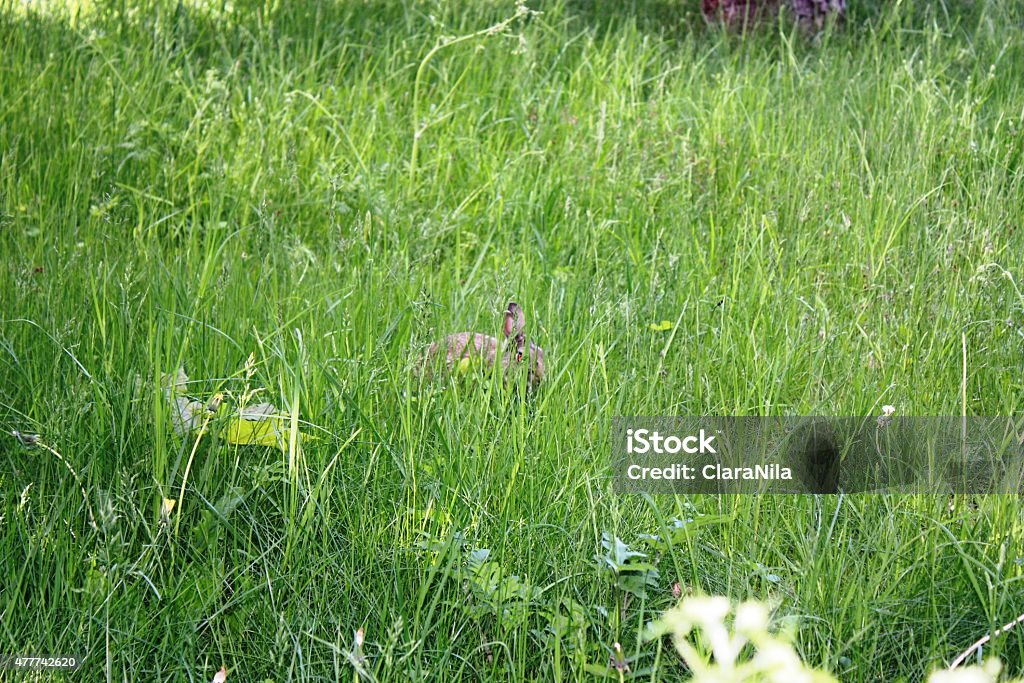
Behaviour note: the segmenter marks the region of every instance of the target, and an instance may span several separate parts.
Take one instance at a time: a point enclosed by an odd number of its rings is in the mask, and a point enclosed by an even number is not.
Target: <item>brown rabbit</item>
[[[470,332],[461,332],[448,336],[440,343],[434,343],[427,349],[422,369],[428,378],[440,355],[444,352],[444,364],[446,372],[451,373],[461,369],[476,361],[488,368],[493,367],[500,350],[502,367],[507,375],[523,362],[527,363],[529,387],[533,388],[540,384],[544,374],[544,354],[542,349],[532,342],[528,343],[524,334],[525,315],[518,303],[510,302],[504,314],[503,332],[505,339],[504,343],[492,336]]]

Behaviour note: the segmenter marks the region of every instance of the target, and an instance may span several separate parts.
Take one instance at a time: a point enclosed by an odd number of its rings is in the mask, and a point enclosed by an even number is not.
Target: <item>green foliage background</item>
[[[854,4],[845,30],[809,38],[782,21],[742,38],[705,25],[689,2],[547,2],[498,31],[433,50],[448,37],[472,35],[515,14],[509,2],[100,3],[46,11],[0,1],[0,427],[40,435],[80,474],[99,521],[93,533],[75,478],[48,452],[0,439],[0,651],[86,654],[82,680],[208,680],[223,662],[238,680],[453,679],[591,679],[620,641],[639,679],[686,678],[667,642],[640,643],[642,626],[675,602],[672,590],[777,600],[781,613],[802,617],[798,646],[806,660],[847,680],[916,680],[1024,609],[1021,509],[1016,498],[951,499],[946,496],[623,498],[612,493],[606,432],[612,415],[707,414],[876,414],[884,403],[907,415],[1019,414],[1023,392],[1024,14],[1014,2]],[[287,452],[201,440],[176,524],[161,523],[160,500],[176,495],[196,439],[175,436],[159,378],[184,366],[194,397],[243,393],[248,354],[255,353],[254,387],[319,439]],[[515,299],[527,310],[529,335],[547,351],[548,379],[528,398],[486,379],[425,388],[410,369],[430,341],[463,328],[495,333],[506,301]],[[987,649],[1020,675],[1024,640],[1009,633]],[[361,653],[352,644],[356,628],[366,629]],[[673,331],[648,329],[669,318]]]

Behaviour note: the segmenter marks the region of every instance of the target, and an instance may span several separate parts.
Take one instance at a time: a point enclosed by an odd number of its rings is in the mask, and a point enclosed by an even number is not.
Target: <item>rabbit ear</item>
[[[512,311],[506,311],[504,315],[504,320],[503,331],[505,338],[511,337],[514,330],[514,315]]]
[[[506,337],[512,336],[513,332],[516,334],[521,334],[525,327],[525,314],[516,302],[510,302],[505,315],[504,332]]]

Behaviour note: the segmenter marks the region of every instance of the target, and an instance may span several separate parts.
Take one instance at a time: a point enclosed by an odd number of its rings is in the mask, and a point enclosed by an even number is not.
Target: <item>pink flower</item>
[[[789,0],[790,7],[800,23],[806,27],[815,30],[820,30],[824,27],[830,16],[842,17],[846,9],[846,0]]]
[[[846,0],[702,0],[702,12],[707,20],[721,20],[729,28],[744,28],[760,18],[774,16],[780,7],[781,2],[785,2],[800,24],[806,28],[814,30],[821,30],[832,16],[842,18],[846,9]]]
[[[720,20],[727,26],[731,28],[743,28],[751,24],[762,15],[774,11],[777,7],[777,2],[773,0],[702,0],[702,12],[708,20]]]

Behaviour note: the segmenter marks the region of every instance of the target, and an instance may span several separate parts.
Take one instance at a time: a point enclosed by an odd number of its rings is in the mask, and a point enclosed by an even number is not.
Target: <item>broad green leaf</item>
[[[233,418],[224,432],[223,438],[230,443],[240,445],[255,445],[275,447],[287,449],[290,439],[290,429],[285,426],[286,420],[279,418],[270,418],[258,420],[254,420],[243,418]],[[300,432],[299,437],[300,441],[310,437]]]

